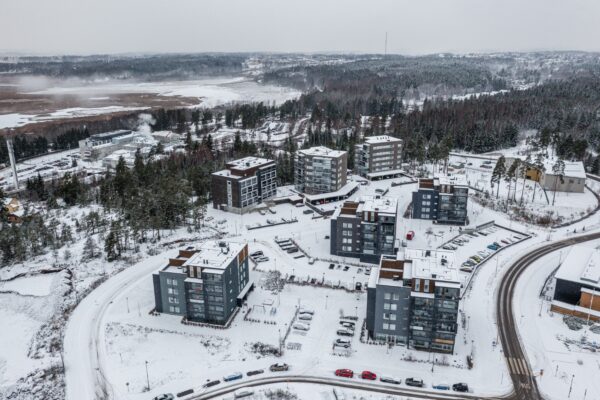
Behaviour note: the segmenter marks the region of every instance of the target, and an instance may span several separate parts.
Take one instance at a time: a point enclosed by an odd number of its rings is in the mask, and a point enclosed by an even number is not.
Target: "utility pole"
[[[385,35],[385,39],[384,54],[384,58],[387,58],[387,53],[388,37],[388,32],[386,31]]]
[[[150,390],[149,378],[148,369],[148,361],[145,361],[146,372],[147,378],[147,386],[149,392]]]

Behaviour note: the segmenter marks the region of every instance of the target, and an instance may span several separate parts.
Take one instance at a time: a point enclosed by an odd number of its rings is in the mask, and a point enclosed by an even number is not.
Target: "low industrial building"
[[[182,316],[185,321],[208,323],[223,325],[227,323],[236,308],[240,303],[240,295],[247,294],[252,285],[249,280],[248,253],[248,247],[246,243],[216,241],[212,240],[195,247],[190,247],[179,251],[178,257],[170,259],[167,265],[153,275],[155,306],[157,312]]]
[[[120,130],[116,131],[108,132],[92,135],[85,139],[79,141],[79,148],[81,159],[89,161],[96,161],[110,154],[116,150],[121,149],[123,144],[130,142],[136,136],[129,130]]]
[[[600,250],[587,245],[576,245],[571,248],[561,264],[554,277],[555,288],[550,310],[563,314],[571,315],[594,321],[600,321]]]
[[[412,218],[432,220],[437,223],[446,224],[467,225],[467,219],[468,191],[468,186],[463,179],[458,178],[436,177],[436,178],[419,179],[417,191],[413,192],[412,199]]]
[[[398,210],[398,203],[396,198],[365,196],[358,201],[346,201],[341,208],[336,209],[331,219],[330,251],[332,255],[360,258],[362,262],[379,263],[382,254],[388,255],[395,254],[396,248],[396,226]]]
[[[226,169],[212,173],[212,188],[211,193],[214,208],[242,214],[251,210],[257,205],[276,196],[277,190],[277,182],[276,165],[274,161],[262,158],[254,157],[247,157],[226,163]]]
[[[371,180],[375,180],[396,177],[401,175],[401,162],[402,140],[400,139],[385,135],[373,136],[365,137],[364,142],[355,146],[355,168],[357,173],[362,176]]]
[[[412,349],[453,354],[458,326],[458,311],[461,286],[454,260],[454,252],[442,250],[404,249],[403,254],[382,256],[379,267],[372,270],[367,289],[367,305],[366,326],[370,339],[405,345]]]
[[[585,189],[586,175],[584,164],[580,161],[564,161],[564,171],[562,179],[552,171],[557,159],[548,159],[544,161],[544,170],[539,170],[532,164],[527,164],[526,161],[519,157],[520,162],[525,166],[521,168],[527,168],[524,175],[528,179],[539,183],[545,190],[552,191],[562,192],[583,193]],[[505,163],[507,169],[517,160],[517,157],[506,157]]]
[[[337,150],[333,150],[323,146],[320,146],[307,149],[300,149],[295,153],[294,178],[295,189],[302,193],[310,195],[329,193],[338,191],[345,187],[347,183],[347,152]]]

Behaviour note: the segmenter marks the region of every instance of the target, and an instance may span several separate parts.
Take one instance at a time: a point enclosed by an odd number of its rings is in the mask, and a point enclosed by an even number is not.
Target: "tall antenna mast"
[[[387,56],[387,49],[388,37],[388,33],[386,30],[385,37],[385,43],[384,58],[388,57]]]

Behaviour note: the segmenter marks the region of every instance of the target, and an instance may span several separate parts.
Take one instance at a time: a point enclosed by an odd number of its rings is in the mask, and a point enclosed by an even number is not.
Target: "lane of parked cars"
[[[503,238],[488,244],[485,248],[470,256],[461,265],[460,270],[464,272],[472,273],[483,261],[491,257],[499,250],[503,247],[516,243],[524,239],[521,236],[515,235],[507,231],[507,235]],[[473,239],[480,237],[485,237],[497,232],[499,228],[495,227],[491,227],[480,231],[466,233],[457,237],[442,247],[443,249],[455,251],[461,247],[466,245]]]
[[[285,363],[276,363],[269,366],[268,370],[271,372],[284,372],[289,370],[290,366]],[[235,372],[221,378],[223,382],[229,382],[238,380],[243,378],[244,374],[241,372]],[[233,393],[235,398],[240,398],[252,395],[255,392],[249,388],[243,388]],[[172,400],[176,397],[172,394],[168,393],[157,396],[152,400]],[[202,388],[210,388],[220,384],[222,381],[217,379],[209,381],[202,385]],[[259,369],[246,372],[246,376],[250,377],[253,376],[265,373],[265,369]]]
[[[451,390],[458,392],[468,392],[469,390],[467,383],[456,383],[451,385],[446,383],[437,383],[430,386],[434,389],[439,390]],[[406,386],[423,388],[427,387],[425,383],[421,378],[409,377],[404,382]],[[354,378],[355,374],[353,370],[349,369],[337,369],[335,372],[335,376],[347,378]],[[377,380],[377,374],[369,370],[365,370],[355,376],[365,380]],[[386,383],[398,385],[402,384],[402,379],[388,376],[380,376],[379,381]]]

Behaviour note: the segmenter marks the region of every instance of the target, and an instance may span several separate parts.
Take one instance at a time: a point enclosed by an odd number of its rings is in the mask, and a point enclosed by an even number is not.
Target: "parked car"
[[[250,254],[251,257],[257,257],[262,256],[264,255],[263,251],[259,251],[261,250],[257,251],[256,251]]]
[[[422,379],[414,378],[408,378],[404,381],[407,386],[418,387],[424,387],[424,383]]]
[[[233,373],[222,378],[224,382],[229,382],[234,380],[241,379],[243,376],[244,375],[240,372],[237,372]]]
[[[304,210],[303,213],[304,214],[312,214],[315,212],[311,209],[306,209],[308,210]]]
[[[336,333],[341,336],[354,336],[354,332],[350,330],[346,329],[338,329]]]
[[[208,388],[219,384],[220,382],[220,380],[214,380],[206,383],[201,387],[206,388]]]
[[[298,319],[300,320],[307,321],[311,321],[313,317],[312,314],[299,314]]]
[[[289,365],[284,363],[278,363],[271,365],[269,368],[271,372],[275,372],[288,371],[289,369]]]
[[[297,247],[293,247],[289,249],[288,248],[287,253],[294,253],[299,251]]]
[[[467,384],[465,383],[456,383],[452,385],[452,389],[453,391],[462,392],[468,392],[469,389]]]
[[[355,290],[359,290],[358,291],[362,290],[362,283],[360,282],[356,282],[355,286]]]
[[[406,235],[406,239],[409,240],[413,240],[414,236],[415,236],[415,232],[411,230],[412,231],[408,231]]]
[[[314,315],[314,310],[302,307],[301,306],[299,313],[302,314],[307,314]]]
[[[344,266],[343,271],[347,271],[351,268],[349,266]]]
[[[259,370],[254,370],[247,372],[246,376],[252,376],[264,373],[264,370],[262,369],[257,369]]]
[[[345,339],[339,339],[339,338],[334,341],[334,346],[342,347],[344,348],[348,348],[351,346],[351,342],[349,340]]]
[[[263,256],[264,257],[259,257],[254,260],[257,262],[265,262],[269,261],[269,257]]]
[[[450,390],[450,385],[446,383],[439,383],[432,385],[433,390],[434,389],[441,390]]]
[[[473,267],[469,266],[461,266],[460,269],[460,271],[466,272],[470,273],[474,271]]]
[[[254,395],[254,391],[252,389],[248,388],[243,388],[236,390],[234,393],[234,398],[237,399],[246,397]]]
[[[169,393],[170,394],[162,394],[158,396],[154,397],[154,399],[152,400],[174,400],[174,395]]]
[[[371,271],[371,268],[365,268],[364,272],[366,276],[367,275],[370,275]]]
[[[370,371],[366,370],[361,373],[361,377],[362,379],[371,380],[375,380],[377,379],[377,375]]]
[[[340,321],[340,325],[341,325],[345,328],[352,329],[353,331],[355,327],[355,323],[350,321]]]
[[[487,248],[493,251],[497,251],[498,249],[498,247],[493,244],[491,244],[487,246]]]
[[[335,375],[337,376],[344,377],[352,378],[353,376],[353,371],[349,369],[339,369],[335,371]]]
[[[335,266],[334,264],[330,264],[329,267],[330,270],[332,270],[336,267]]]
[[[401,380],[399,379],[387,376],[381,376],[379,380],[382,382],[386,383],[397,384],[401,384]]]
[[[310,328],[310,326],[302,323],[295,323],[293,326],[294,329],[302,331],[308,331]]]

